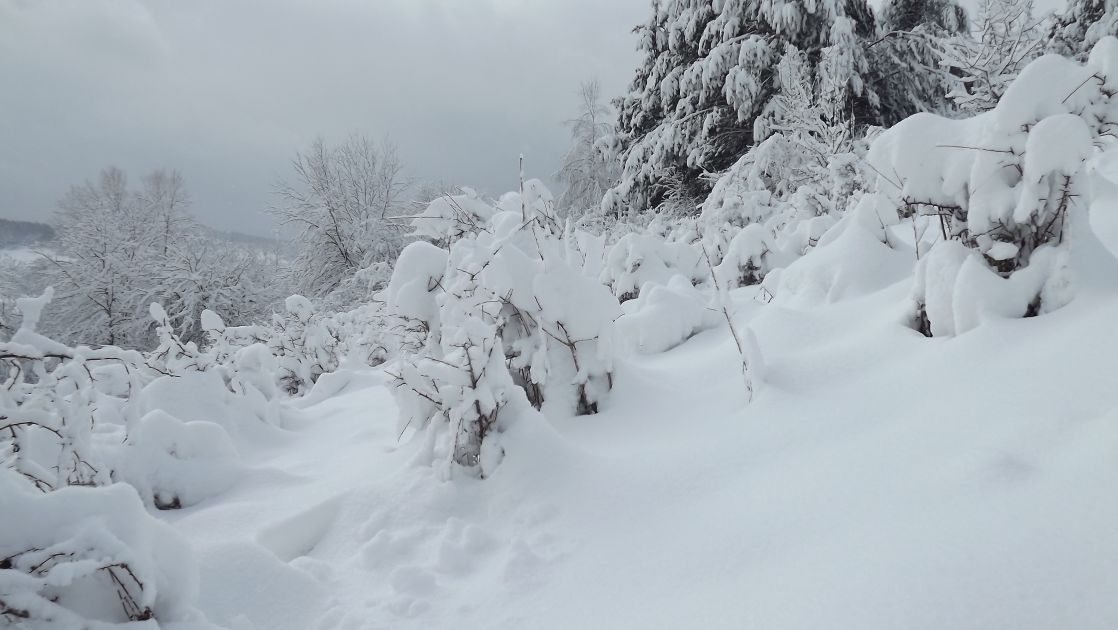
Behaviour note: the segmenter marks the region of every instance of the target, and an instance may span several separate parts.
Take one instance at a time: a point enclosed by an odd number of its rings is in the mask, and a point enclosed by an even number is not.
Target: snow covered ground
[[[48,250],[40,250],[39,248],[20,247],[16,248],[0,248],[0,267],[14,263],[29,263],[42,258],[38,251],[44,251],[49,254],[53,253]]]
[[[376,369],[343,370],[322,377],[284,429],[267,428],[235,439],[250,473],[226,493],[182,510],[158,513],[191,540],[201,569],[200,607],[212,621],[237,629],[509,628],[1029,629],[1118,627],[1118,397],[1113,362],[1118,353],[1118,290],[1085,290],[1067,307],[1045,316],[988,323],[955,338],[928,338],[901,324],[911,278],[868,295],[805,310],[759,302],[752,287],[734,292],[736,321],[753,328],[766,360],[765,378],[747,407],[736,350],[726,326],[704,332],[666,353],[627,359],[617,367],[615,388],[599,414],[554,422],[520,421],[503,438],[507,456],[490,478],[440,480],[409,431],[400,440],[388,377]],[[1118,185],[1096,181],[1108,193],[1093,208],[1093,227],[1118,254]],[[222,410],[200,409],[168,395],[169,411],[186,420],[210,418]],[[1100,168],[1118,181],[1118,161]]]

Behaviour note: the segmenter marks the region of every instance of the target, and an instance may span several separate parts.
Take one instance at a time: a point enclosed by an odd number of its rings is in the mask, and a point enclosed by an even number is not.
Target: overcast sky
[[[356,131],[377,138],[391,135],[413,177],[473,186],[497,195],[516,186],[518,154],[526,154],[528,175],[548,179],[567,144],[562,121],[575,114],[579,81],[597,77],[607,98],[623,92],[638,62],[632,27],[648,18],[650,0],[0,0],[0,216],[46,221],[68,185],[93,177],[106,165],[117,164],[136,178],[156,167],[177,168],[185,175],[198,217],[214,227],[268,235],[272,221],[260,211],[270,203],[272,184],[289,173],[292,154],[320,135],[335,142]],[[1041,11],[1061,6],[1064,0],[1039,0]],[[962,0],[972,12],[978,0]]]
[[[68,185],[96,176],[101,167],[115,163],[136,178],[155,167],[177,168],[185,175],[198,218],[215,227],[267,235],[272,224],[259,211],[269,203],[272,183],[288,173],[290,156],[319,135],[336,141],[355,131],[394,138],[411,174],[500,193],[516,185],[518,154],[525,153],[529,176],[550,176],[567,143],[562,121],[575,113],[579,81],[598,77],[608,97],[624,90],[638,60],[631,28],[648,17],[650,0],[0,0],[0,216],[46,221]]]

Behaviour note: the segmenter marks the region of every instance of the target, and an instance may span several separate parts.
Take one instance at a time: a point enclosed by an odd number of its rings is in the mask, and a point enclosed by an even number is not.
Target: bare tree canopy
[[[358,270],[374,263],[391,261],[399,251],[401,230],[389,221],[404,201],[412,183],[405,177],[395,144],[387,140],[376,143],[361,135],[353,135],[338,146],[330,146],[321,138],[317,139],[304,151],[297,153],[292,161],[293,177],[278,184],[275,189],[279,202],[269,210],[282,224],[296,229],[298,249],[292,266],[293,282],[296,289],[306,294],[321,297],[331,292]]]
[[[581,83],[579,91],[580,102],[578,115],[564,124],[570,128],[571,144],[562,161],[561,167],[556,176],[566,187],[559,200],[559,207],[569,215],[580,215],[591,209],[597,209],[605,192],[616,180],[619,175],[619,170],[614,161],[606,157],[599,143],[613,135],[614,131],[610,108],[602,103],[600,85],[595,79]]]

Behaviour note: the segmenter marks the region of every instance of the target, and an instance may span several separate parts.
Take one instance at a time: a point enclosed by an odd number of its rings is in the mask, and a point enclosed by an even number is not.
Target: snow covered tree
[[[201,326],[201,313],[207,309],[222,313],[229,321],[238,324],[263,321],[282,300],[287,287],[276,279],[275,265],[264,260],[257,249],[215,239],[190,221],[174,237],[174,243],[165,257],[158,256],[150,272],[151,290],[147,299],[158,302],[167,309],[177,335],[186,341],[204,344],[205,334]]]
[[[138,194],[138,202],[143,205],[145,214],[156,223],[159,245],[163,254],[167,254],[176,236],[184,231],[190,222],[187,212],[191,202],[183,177],[177,170],[167,171],[160,168],[142,178],[142,187]]]
[[[129,189],[125,173],[117,167],[104,169],[96,183],[88,181],[70,189],[59,204],[57,233],[62,254],[51,259],[47,267],[48,283],[54,285],[58,293],[56,300],[57,308],[49,322],[51,333],[69,332],[63,338],[94,344],[137,346],[143,343],[143,328],[148,323],[146,314],[149,266],[147,256],[156,235],[152,223],[143,213],[144,208]]]
[[[903,31],[911,31],[923,25],[934,25],[948,32],[962,32],[966,30],[967,18],[965,11],[953,0],[889,0],[882,5],[880,13],[881,26],[886,32]]]
[[[809,2],[801,0],[766,2],[755,0],[673,0],[654,3],[652,19],[638,29],[645,58],[632,83],[629,94],[617,101],[620,152],[623,170],[620,184],[609,191],[603,203],[608,212],[617,213],[621,207],[637,212],[659,206],[664,200],[675,197],[691,212],[710,190],[711,182],[705,175],[725,170],[756,142],[754,123],[775,91],[773,67],[789,45],[805,52],[814,63],[821,49],[832,44],[833,27],[840,18],[849,22],[841,31],[853,33],[857,42],[873,35],[873,16],[863,0]],[[874,99],[858,72],[849,77],[848,101],[841,105],[860,124],[876,122]]]
[[[558,201],[559,210],[562,214],[576,218],[590,210],[597,211],[605,192],[616,180],[619,174],[616,161],[609,159],[601,144],[614,134],[609,108],[601,102],[600,84],[595,80],[582,83],[579,90],[580,104],[578,116],[565,123],[570,128],[571,144],[555,177],[566,186]]]
[[[1047,51],[1084,61],[1096,43],[1102,38],[1108,35],[1118,35],[1118,0],[1069,0],[1066,10],[1055,17],[1048,32]]]
[[[132,191],[122,170],[108,167],[97,180],[72,187],[60,203],[57,218],[59,251],[34,266],[38,284],[55,286],[54,306],[42,327],[45,333],[69,343],[103,344],[137,348],[151,347],[156,341],[148,312],[149,303],[158,302],[166,307],[179,335],[190,341],[200,342],[204,338],[198,324],[201,311],[208,308],[226,312],[230,320],[238,323],[266,315],[278,296],[274,273],[255,250],[219,240],[195,222],[188,212],[188,197],[182,177],[176,172],[156,171],[142,179],[141,189]]]
[[[942,51],[947,40],[968,35],[967,13],[953,0],[889,0],[881,8],[877,39],[866,46],[870,69],[867,81],[879,99],[880,124],[890,126],[915,113],[924,112],[953,115],[956,107],[947,97],[957,79],[942,63]]]
[[[324,297],[360,269],[374,263],[394,260],[401,246],[401,232],[391,220],[403,202],[410,184],[403,174],[403,166],[393,145],[386,141],[378,146],[364,136],[354,135],[339,145],[329,147],[321,137],[293,158],[294,179],[278,184],[275,191],[280,202],[269,210],[282,224],[297,229],[295,259],[292,264],[292,285],[296,291],[312,297]]]
[[[1007,88],[1026,65],[1041,54],[1044,47],[1042,21],[1033,15],[1033,2],[1029,0],[983,0],[979,7],[976,23],[977,33],[973,36],[962,34],[943,41],[943,65],[950,69],[954,77],[958,77],[955,87],[948,96],[953,99],[961,111],[970,113],[986,111],[995,107]]]

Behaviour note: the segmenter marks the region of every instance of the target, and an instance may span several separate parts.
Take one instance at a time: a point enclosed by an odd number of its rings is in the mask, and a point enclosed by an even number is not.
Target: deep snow
[[[237,629],[494,628],[1029,629],[1118,627],[1118,396],[1112,364],[1118,353],[1118,291],[1086,287],[1069,306],[1041,317],[993,321],[953,338],[926,338],[902,324],[912,277],[871,293],[804,309],[756,300],[757,287],[733,291],[735,322],[754,331],[766,361],[765,377],[747,406],[736,348],[724,324],[665,352],[628,358],[616,366],[616,386],[596,416],[516,423],[502,439],[507,456],[489,479],[439,479],[408,431],[400,439],[388,377],[376,369],[343,370],[323,376],[282,428],[234,436],[247,472],[229,491],[191,507],[159,514],[190,539],[201,570],[200,607],[212,621]],[[1118,185],[1095,182],[1109,193],[1092,210],[1092,225],[1109,248],[1118,253]],[[188,411],[179,396],[167,394],[169,411],[184,420],[208,419],[214,410]],[[1118,164],[1101,166],[1118,180]]]

